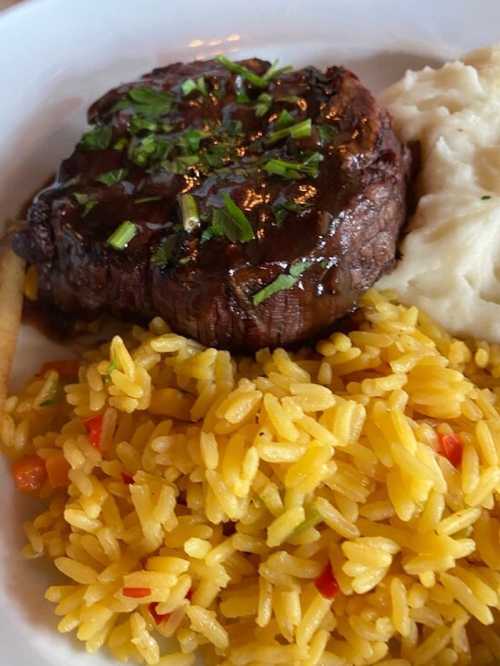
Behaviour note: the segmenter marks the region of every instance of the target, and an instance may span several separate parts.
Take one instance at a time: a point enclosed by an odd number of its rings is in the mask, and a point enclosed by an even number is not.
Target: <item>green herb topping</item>
[[[229,137],[236,137],[242,133],[243,125],[242,121],[240,120],[229,119],[225,121],[223,126]]]
[[[316,152],[307,157],[303,162],[296,162],[273,158],[264,165],[264,169],[267,173],[277,175],[287,179],[299,179],[305,176],[309,176],[315,178],[319,175],[319,163],[324,159],[322,153]]]
[[[128,139],[126,137],[122,137],[116,141],[113,146],[113,149],[116,150],[121,151],[126,147],[128,143]]]
[[[139,166],[143,167],[152,162],[160,161],[166,157],[169,151],[171,144],[166,140],[154,134],[150,134],[141,139],[136,139],[130,143],[128,154],[130,159]]]
[[[159,118],[164,115],[170,112],[174,103],[174,98],[171,93],[161,90],[157,90],[150,87],[140,87],[129,90],[125,99],[120,100],[111,110],[116,111],[132,107],[136,113],[140,114],[144,117],[151,119]]]
[[[331,125],[325,124],[320,124],[318,128],[321,144],[323,146],[331,143],[338,133],[337,129]]]
[[[312,127],[311,119],[307,119],[290,126],[275,130],[268,135],[266,140],[269,145],[281,139],[289,136],[294,139],[299,139],[308,137],[311,135]],[[283,113],[289,113],[284,111]]]
[[[481,195],[481,200],[488,200],[492,198],[490,195],[483,195],[482,197]]]
[[[133,115],[130,119],[129,127],[129,131],[133,134],[138,134],[143,131],[152,132],[157,131],[158,127],[158,122],[144,117],[138,113]]]
[[[272,96],[268,93],[263,92],[257,97],[257,102],[255,106],[255,112],[257,117],[261,117],[267,114],[272,106],[273,100]]]
[[[299,96],[295,95],[286,95],[284,96],[280,96],[276,98],[277,103],[278,102],[283,102],[292,104],[296,104],[301,98]]]
[[[234,83],[234,87],[236,94],[235,101],[239,104],[250,104],[251,100],[247,92],[245,87],[245,83],[243,77],[238,75],[235,79]]]
[[[195,80],[191,78],[184,81],[181,85],[181,90],[183,95],[187,96],[194,92],[201,93],[204,97],[208,96],[208,91],[206,82],[204,77],[202,76]]]
[[[145,197],[139,198],[134,201],[135,204],[141,204],[160,201],[163,198],[160,196],[149,196]]]
[[[109,376],[115,369],[118,369],[118,365],[114,357],[112,357],[109,363],[106,371]]]
[[[263,77],[267,84],[272,80],[277,78],[281,75],[292,71],[293,67],[289,65],[282,67],[278,67],[279,61],[275,60],[266,72]]]
[[[177,239],[176,235],[174,234],[162,240],[158,247],[156,249],[151,258],[151,262],[154,266],[165,267],[171,262]]]
[[[203,243],[213,238],[225,236],[232,242],[247,242],[255,238],[255,234],[251,225],[243,211],[238,207],[227,193],[223,194],[224,204],[224,209],[219,208],[213,209],[211,225],[204,230],[201,236],[201,242]]]
[[[275,125],[276,129],[280,129],[288,127],[294,124],[294,117],[287,109],[283,109],[280,114],[276,121]]]
[[[99,202],[95,198],[90,195],[83,193],[74,192],[73,195],[79,205],[83,207],[82,217],[86,217],[97,204]]]
[[[318,511],[313,507],[309,507],[305,506],[305,520],[296,527],[292,533],[294,537],[303,532],[309,529],[314,527],[323,521],[322,517]]]
[[[237,236],[234,232],[234,226],[231,219],[223,209],[213,209],[211,225],[204,230],[201,235],[201,244],[213,238],[224,236],[228,237],[232,242],[236,242]]]
[[[190,233],[200,225],[200,218],[196,201],[193,195],[189,194],[184,194],[180,196],[180,201],[183,227],[186,232]]]
[[[295,202],[291,201],[287,201],[273,205],[273,213],[276,221],[278,225],[281,225],[289,213],[295,213],[297,214],[306,211],[310,206],[307,204],[299,204]]]
[[[184,132],[184,133],[177,142],[182,151],[188,153],[196,153],[199,149],[201,141],[210,135],[208,133],[197,129],[191,128]]]
[[[217,61],[232,73],[239,75],[252,85],[259,88],[266,88],[268,84],[263,77],[258,75],[246,67],[230,60],[225,55],[220,55],[216,57]]]
[[[255,235],[252,227],[248,219],[244,213],[236,204],[226,192],[223,195],[224,206],[227,212],[232,219],[239,231],[239,236],[238,240],[242,242],[247,242],[254,239]]]
[[[96,180],[101,183],[108,186],[108,187],[119,183],[124,179],[127,174],[127,168],[121,168],[106,172],[98,176]]]
[[[80,144],[85,150],[104,150],[108,148],[111,142],[112,136],[112,129],[108,126],[97,126],[83,134]]]
[[[122,250],[126,248],[131,240],[138,234],[138,226],[127,220],[120,224],[118,228],[111,234],[107,240],[108,245],[117,250]]]
[[[215,58],[218,62],[231,72],[239,75],[246,80],[252,85],[258,88],[267,88],[270,82],[282,74],[292,70],[290,66],[278,68],[278,63],[276,60],[263,75],[259,75],[252,71],[248,68],[238,63],[232,61],[223,55],[220,55]]]
[[[255,307],[275,294],[293,287],[297,282],[300,276],[311,266],[311,262],[306,260],[302,260],[291,265],[288,273],[279,275],[275,280],[253,295],[252,300]]]

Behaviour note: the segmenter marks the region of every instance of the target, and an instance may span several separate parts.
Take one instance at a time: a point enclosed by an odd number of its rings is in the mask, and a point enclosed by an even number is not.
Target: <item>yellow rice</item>
[[[296,352],[260,350],[252,360],[207,348],[171,332],[163,320],[154,319],[147,330],[134,326],[84,354],[77,383],[65,385],[58,401],[48,400],[63,383],[54,369],[32,379],[18,396],[9,397],[0,430],[3,447],[12,458],[35,453],[45,460],[61,452],[70,466],[68,488],[52,489],[47,481],[39,494],[46,508],[26,526],[26,558],[48,557],[68,580],[47,590],[46,599],[54,604],[60,632],[74,632],[91,653],[105,646],[117,660],[169,666],[190,666],[200,651],[206,663],[236,666],[292,663],[299,666],[496,664],[500,659],[500,401],[500,346],[454,339],[415,308],[402,307],[391,295],[371,291],[365,296],[352,333],[335,333],[312,348]],[[441,452],[439,436],[457,433],[463,443],[463,460],[456,468]],[[314,583],[329,562],[340,589],[333,600],[321,595]],[[104,415],[99,450],[91,445],[83,421],[96,414]],[[147,591],[140,599],[124,595],[129,588]],[[157,625],[150,608],[163,617]]]

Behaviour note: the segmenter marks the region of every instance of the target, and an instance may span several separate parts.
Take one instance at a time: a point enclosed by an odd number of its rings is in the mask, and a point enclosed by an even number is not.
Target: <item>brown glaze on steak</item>
[[[141,320],[160,314],[176,331],[195,338],[205,344],[240,351],[299,342],[315,337],[352,309],[356,299],[393,265],[397,237],[405,219],[410,154],[396,139],[388,116],[354,74],[340,67],[331,67],[324,74],[312,67],[281,74],[260,88],[216,61],[172,65],[157,69],[136,82],[111,90],[90,108],[88,118],[99,131],[86,138],[62,164],[54,184],[37,195],[29,211],[28,224],[12,241],[15,251],[39,269],[39,301],[85,317],[108,313]],[[254,239],[243,241],[214,233],[214,209],[224,209],[223,194],[229,195],[251,224]],[[106,241],[125,219],[136,225],[137,235],[120,251]],[[270,142],[270,132],[311,118],[311,134],[300,139],[289,136]],[[183,228],[178,196],[193,194],[200,223]],[[268,173],[271,159],[314,166],[282,174]],[[241,63],[260,76],[268,70],[270,63],[255,59]],[[260,302],[256,294],[278,279],[280,289]],[[103,183],[96,179],[111,172],[113,182]],[[189,78],[201,86],[189,93]],[[165,98],[154,97],[154,91],[169,91]]]

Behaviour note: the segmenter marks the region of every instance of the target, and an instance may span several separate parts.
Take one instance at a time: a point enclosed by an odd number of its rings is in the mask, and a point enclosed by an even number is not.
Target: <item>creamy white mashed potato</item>
[[[382,97],[393,117],[396,129],[404,141],[420,141],[422,150],[422,170],[419,180],[419,204],[401,248],[403,257],[392,273],[382,279],[376,287],[395,289],[405,303],[418,305],[452,333],[478,337],[500,342],[500,47],[474,51],[461,62],[448,63],[436,71],[428,67],[418,72],[408,72],[402,80],[388,89]]]

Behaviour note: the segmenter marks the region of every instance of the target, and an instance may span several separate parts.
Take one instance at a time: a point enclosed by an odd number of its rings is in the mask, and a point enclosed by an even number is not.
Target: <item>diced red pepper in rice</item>
[[[131,598],[143,598],[147,597],[151,595],[151,589],[143,587],[124,587],[122,591],[123,596]]]
[[[95,449],[100,449],[102,434],[103,415],[99,415],[87,419],[83,422],[89,438],[91,444]]]
[[[127,473],[122,473],[122,479],[125,484],[128,485],[134,484],[134,480],[133,476]]]
[[[47,458],[45,464],[49,482],[52,488],[63,488],[69,485],[69,475],[70,466],[62,453],[57,453]]]
[[[193,596],[194,592],[193,588],[191,587],[188,591],[186,595],[186,598],[190,601],[191,601]]]
[[[340,589],[337,581],[331,567],[331,563],[328,563],[321,574],[315,579],[314,584],[321,595],[327,599],[332,599],[339,593]]]
[[[41,489],[47,477],[47,471],[45,461],[37,455],[27,455],[14,463],[12,467],[12,473],[17,489],[23,492],[35,492]]]
[[[151,615],[156,624],[159,625],[170,617],[170,613],[163,614],[157,613],[158,602],[153,602],[149,604],[148,608]]]
[[[463,453],[463,443],[460,437],[454,433],[449,434],[439,434],[440,453],[449,460],[451,464],[458,468],[461,465]]]

